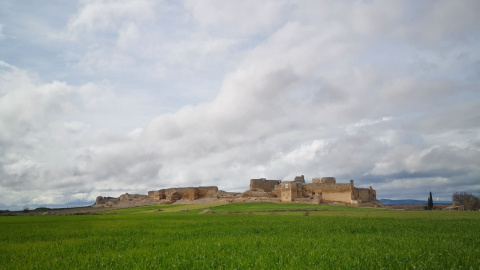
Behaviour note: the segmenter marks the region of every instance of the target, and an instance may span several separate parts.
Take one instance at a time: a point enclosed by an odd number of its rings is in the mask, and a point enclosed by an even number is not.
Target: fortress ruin
[[[314,203],[329,202],[339,202],[349,204],[358,204],[372,202],[376,202],[376,191],[371,186],[368,188],[358,188],[354,187],[354,180],[352,180],[348,183],[336,183],[335,177],[312,178],[312,183],[305,183],[304,175],[298,176],[292,181],[268,180],[264,178],[250,180],[250,191],[253,191],[267,193],[272,193],[279,198],[281,202],[291,202],[298,201]]]
[[[131,194],[123,194],[118,198],[98,197],[95,206],[104,206],[109,207],[116,206],[120,207],[125,206],[135,206],[155,204],[168,204],[180,201],[186,203],[196,201],[201,199],[206,202],[236,202],[259,201],[284,202],[298,202],[318,204],[323,203],[341,203],[349,205],[356,205],[368,203],[376,203],[376,192],[371,186],[368,188],[358,188],[354,186],[354,180],[350,180],[349,183],[337,183],[335,177],[313,178],[311,183],[306,183],[303,175],[294,178],[294,181],[268,180],[265,178],[251,179],[249,189],[242,193],[229,192],[221,191],[215,186],[185,187],[164,189],[149,191],[147,195]]]

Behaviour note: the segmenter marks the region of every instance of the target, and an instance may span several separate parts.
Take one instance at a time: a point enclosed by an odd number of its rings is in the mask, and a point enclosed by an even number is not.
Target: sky
[[[358,187],[373,186],[379,199],[426,199],[430,190],[438,200],[450,200],[454,192],[480,193],[480,1],[342,1],[226,1],[222,0],[192,1],[109,0],[51,1],[2,0],[0,4],[0,210],[31,205],[64,204],[75,202],[93,202],[97,196],[118,196],[124,193],[146,194],[149,190],[173,187],[216,185],[222,190],[243,192],[252,178],[291,180],[298,175],[304,175],[308,182],[315,177],[334,176],[339,183],[353,179]]]

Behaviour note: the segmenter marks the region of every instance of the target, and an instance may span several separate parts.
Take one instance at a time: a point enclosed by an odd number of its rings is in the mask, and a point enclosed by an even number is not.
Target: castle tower
[[[286,182],[281,182],[281,202],[292,202],[296,197],[297,199],[297,183],[294,181],[290,181]]]

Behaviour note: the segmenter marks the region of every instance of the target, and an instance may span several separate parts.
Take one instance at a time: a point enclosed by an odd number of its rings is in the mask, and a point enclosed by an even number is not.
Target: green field
[[[219,205],[177,205],[153,206],[110,211],[95,215],[48,216],[0,216],[0,269],[258,269],[480,269],[480,212],[400,211],[350,207],[339,207],[318,205],[261,203]],[[218,214],[198,215],[206,207]]]

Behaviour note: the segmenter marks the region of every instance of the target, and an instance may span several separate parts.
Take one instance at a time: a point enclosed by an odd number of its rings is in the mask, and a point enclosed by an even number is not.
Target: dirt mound
[[[215,214],[216,212],[209,209],[205,209],[205,210],[199,213],[200,214]]]

